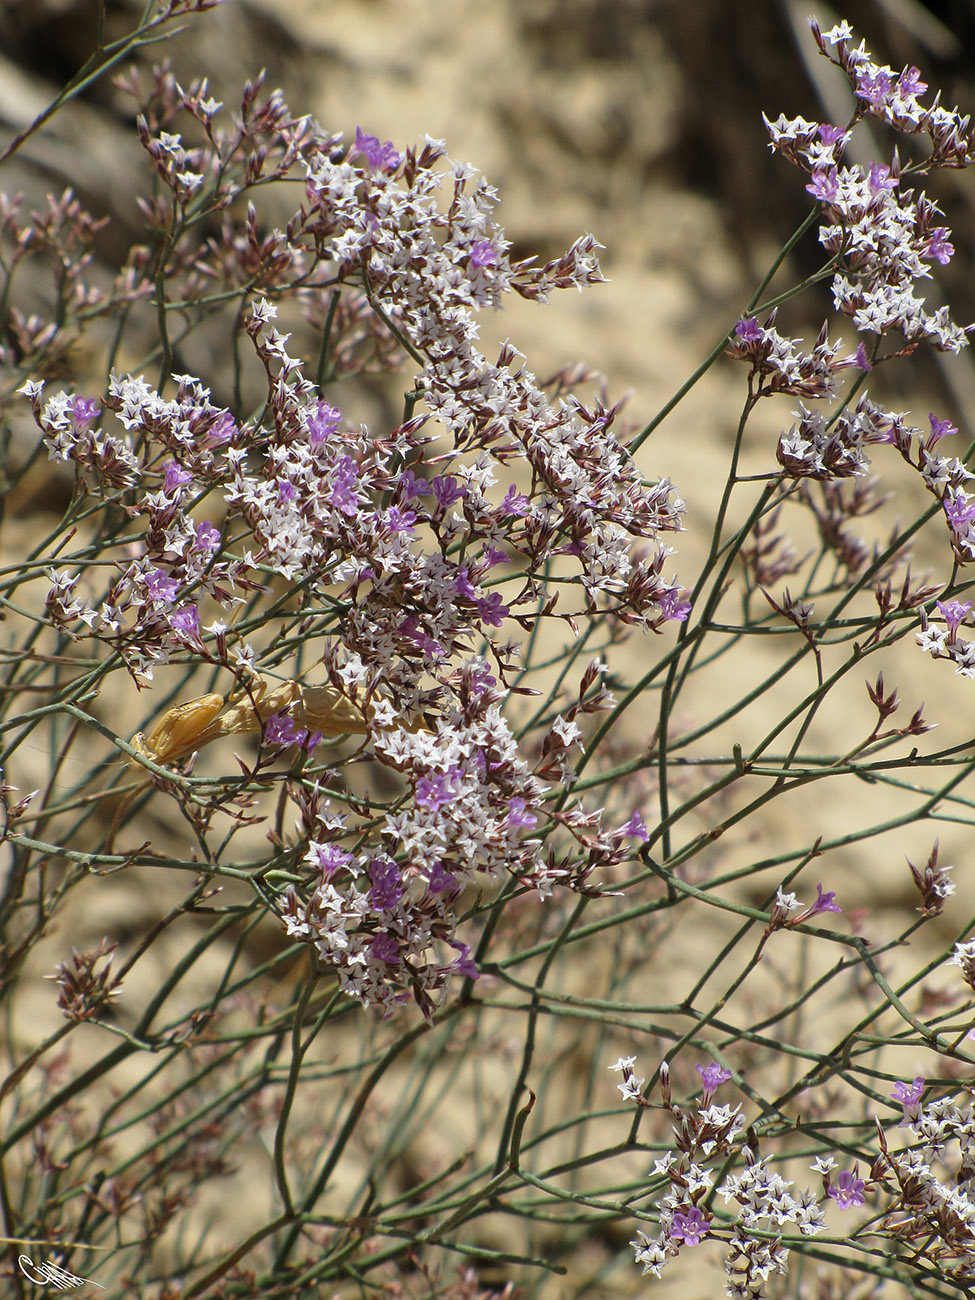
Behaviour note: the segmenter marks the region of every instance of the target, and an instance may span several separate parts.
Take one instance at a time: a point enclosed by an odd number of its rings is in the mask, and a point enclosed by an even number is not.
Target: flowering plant
[[[955,1103],[972,1067],[956,991],[934,1005],[916,969],[897,968],[907,937],[945,910],[954,888],[936,847],[911,874],[921,914],[889,936],[850,918],[838,874],[849,849],[937,818],[970,823],[968,748],[928,746],[921,707],[905,723],[883,672],[922,665],[917,647],[975,677],[963,569],[975,556],[969,459],[940,450],[957,427],[933,412],[926,431],[864,391],[865,381],[921,347],[959,354],[969,333],[917,290],[955,251],[936,203],[904,181],[975,161],[969,120],[924,100],[919,71],[879,67],[843,22],[825,34],[813,23],[815,43],[849,78],[854,102],[847,125],[766,118],[773,150],[805,173],[818,237],[835,313],[811,348],[778,330],[795,287],[770,292],[773,270],[710,355],[746,366],[746,394],[705,556],[684,588],[670,562],[688,511],[645,444],[662,416],[638,430],[581,367],[538,381],[512,343],[481,345],[485,319],[512,293],[535,304],[603,280],[591,234],[543,265],[513,257],[489,182],[430,137],[414,145],[333,134],[250,82],[235,114],[164,66],[118,83],[141,102],[137,130],[153,184],[141,203],[149,242],[131,248],[106,289],[90,276],[97,222],[70,193],[38,214],[5,197],[0,215],[8,298],[20,263],[55,255],[59,297],[48,321],[11,308],[1,343],[11,421],[27,450],[12,458],[18,491],[44,456],[66,492],[59,520],[0,574],[10,640],[4,654],[4,986],[17,1001],[58,925],[78,925],[92,946],[54,959],[58,1024],[42,1036],[11,1033],[4,1149],[19,1190],[3,1199],[10,1238],[57,1245],[58,1267],[77,1267],[80,1250],[108,1250],[102,1285],[119,1297],[301,1295],[311,1286],[396,1293],[479,1295],[477,1270],[446,1281],[444,1257],[458,1252],[502,1285],[563,1264],[583,1232],[602,1231],[608,1261],[626,1254],[614,1226],[636,1214],[635,1260],[654,1276],[721,1240],[729,1295],[759,1297],[799,1251],[830,1265],[837,1289],[854,1269],[882,1281],[909,1266],[934,1295],[971,1283],[966,1111]],[[894,791],[896,812],[869,806],[756,852],[792,794],[826,780]],[[629,1135],[609,1140],[598,1064],[621,1033],[662,1057],[649,1085],[619,1058]],[[194,1231],[205,1194],[241,1150],[260,1171],[239,1225]],[[794,422],[746,474],[745,431],[762,398],[794,397]],[[882,504],[870,458],[904,485],[914,517],[871,546],[859,529]],[[856,130],[871,118],[927,149],[865,166],[843,161]],[[117,327],[100,377],[56,387],[75,342],[109,322]],[[489,1115],[455,1150],[443,1137],[455,1077]],[[911,577],[908,547],[927,522],[940,529],[935,580]],[[358,420],[355,395],[397,377],[396,416]],[[843,692],[872,655],[865,729]],[[908,1051],[926,1060],[908,1087],[888,1059]],[[917,1145],[892,1147],[891,1099]],[[950,958],[973,986],[967,927]],[[733,1080],[750,1104],[714,1105],[715,1090]],[[700,703],[715,667],[723,685],[718,711]],[[823,1189],[794,1190],[807,1155]],[[831,1221],[863,1210],[870,1218],[826,1238]],[[750,721],[766,699],[779,711],[764,732]],[[574,1053],[580,1077],[548,1084]],[[28,795],[39,742],[47,766]],[[828,1026],[807,1023],[832,994]],[[823,861],[814,901],[806,868]],[[947,1077],[928,1082],[931,1051]]]

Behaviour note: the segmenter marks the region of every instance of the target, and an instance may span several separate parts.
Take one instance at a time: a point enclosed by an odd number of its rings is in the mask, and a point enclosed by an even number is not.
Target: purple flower
[[[445,869],[440,861],[436,861],[430,870],[428,884],[430,893],[454,893],[459,892],[460,886],[456,877]]]
[[[165,466],[163,489],[164,493],[169,493],[191,481],[193,477],[192,473],[175,461],[169,461]]]
[[[919,1104],[925,1089],[925,1079],[921,1076],[916,1076],[911,1085],[901,1081],[895,1083],[891,1096],[892,1100],[899,1102],[903,1109],[902,1125],[912,1123],[917,1119],[920,1109]]]
[[[530,829],[536,825],[538,820],[534,814],[525,811],[526,807],[526,799],[515,795],[509,802],[508,824],[511,829],[522,827]]]
[[[827,1194],[835,1200],[841,1209],[864,1205],[865,1182],[849,1171],[841,1171],[827,1188]]]
[[[403,636],[409,639],[430,658],[439,658],[443,653],[443,646],[421,629],[415,616],[409,614],[398,626],[397,631]]]
[[[927,246],[922,251],[922,256],[930,257],[945,266],[950,260],[956,250],[947,237],[951,232],[945,227],[939,227],[932,230]]]
[[[396,506],[391,506],[386,510],[383,520],[392,533],[405,532],[412,532],[417,517],[414,511],[402,510]]]
[[[680,1241],[689,1246],[696,1246],[709,1231],[711,1220],[706,1217],[698,1207],[693,1207],[685,1213],[679,1212],[674,1214],[669,1233],[670,1238]]]
[[[927,449],[933,448],[943,437],[956,435],[958,431],[956,426],[952,425],[948,420],[938,420],[933,413],[929,413],[929,421],[931,428],[931,432],[926,442]]]
[[[973,606],[972,602],[949,601],[949,602],[936,601],[936,607],[945,619],[949,633],[949,641],[953,643],[956,639],[958,628],[972,610]]]
[[[357,514],[359,506],[357,493],[358,479],[358,468],[354,459],[346,454],[336,464],[333,487],[329,497],[332,504],[344,514],[351,517]]]
[[[817,132],[820,140],[823,144],[830,145],[837,143],[845,138],[846,134],[843,128],[840,128],[827,123],[818,125]]]
[[[379,912],[393,909],[403,896],[403,891],[399,868],[390,858],[376,858],[369,862],[367,870],[371,884],[369,895],[370,904]]]
[[[406,469],[400,476],[398,482],[404,500],[412,500],[431,494],[431,485],[427,480],[414,474],[411,469]]]
[[[897,179],[891,175],[891,170],[889,166],[872,161],[869,168],[868,183],[871,193],[875,196],[883,192],[896,189],[899,183]]]
[[[622,829],[622,835],[635,838],[645,841],[648,837],[648,831],[644,819],[639,811],[635,811],[627,823]]]
[[[862,341],[858,346],[854,357],[854,361],[857,368],[864,372],[868,373],[872,371],[873,367],[867,355],[865,344]]]
[[[350,152],[351,156],[357,154],[364,156],[370,168],[380,171],[394,171],[401,161],[401,156],[395,149],[391,141],[380,143],[378,137],[363,132],[361,128],[357,126],[355,144]]]
[[[705,1068],[698,1064],[694,1067],[701,1077],[703,1085],[703,1096],[702,1101],[704,1106],[709,1105],[717,1087],[731,1079],[732,1075],[730,1070],[723,1069],[712,1061]]]
[[[465,489],[459,485],[453,476],[439,476],[430,481],[430,485],[440,508],[444,509],[452,503],[465,495]]]
[[[197,525],[195,532],[197,549],[206,553],[211,553],[219,548],[221,541],[221,534],[219,529],[209,521],[203,521]]]
[[[341,420],[341,412],[323,399],[317,403],[315,411],[308,416],[309,441],[312,447],[318,447],[335,431]]]
[[[756,319],[750,317],[739,320],[736,324],[734,333],[737,338],[744,342],[753,342],[761,339],[763,332]]]
[[[145,584],[150,596],[153,600],[170,602],[174,600],[179,589],[179,582],[158,569],[152,569],[145,573]]]
[[[453,971],[465,977],[475,980],[479,978],[479,973],[473,960],[470,956],[471,950],[469,946],[454,940],[448,940],[451,946],[459,951],[460,955],[454,961],[451,967]]]
[[[374,936],[370,946],[370,953],[372,957],[389,965],[398,966],[400,962],[400,946],[397,940],[386,931],[381,931]]]
[[[489,596],[477,600],[476,604],[481,620],[489,626],[500,627],[503,621],[510,613],[510,608],[503,601],[499,592],[493,592]]]
[[[476,696],[482,695],[497,687],[497,680],[482,660],[469,671],[469,680],[471,692]]]
[[[900,94],[904,97],[917,96],[923,93],[927,88],[927,84],[921,80],[920,71],[916,66],[910,66],[903,70],[898,80]]]
[[[528,497],[518,493],[516,487],[512,483],[501,503],[501,512],[517,517],[524,517],[529,513],[530,505]]]
[[[460,770],[452,766],[446,773],[436,772],[422,776],[418,781],[416,787],[416,800],[417,804],[435,811],[452,800],[456,791],[455,782]]]
[[[477,267],[496,266],[498,262],[498,257],[493,245],[489,240],[483,239],[475,242],[471,249],[470,260],[471,265]]]
[[[348,866],[352,855],[333,844],[321,844],[313,842],[309,846],[309,850],[306,856],[308,861],[318,868],[324,880],[329,880],[340,870]]]
[[[805,188],[814,198],[824,203],[831,203],[835,201],[839,193],[839,187],[836,168],[832,167],[826,169],[820,169],[813,172],[811,181]]]
[[[277,748],[285,748],[295,745],[302,746],[309,754],[320,742],[323,734],[319,731],[309,734],[308,730],[296,728],[293,720],[286,712],[282,711],[269,717],[264,726],[264,742]]]
[[[225,410],[218,417],[207,433],[207,439],[211,445],[221,445],[231,440],[238,431],[237,426],[230,412]]]
[[[454,579],[454,589],[460,595],[472,600],[477,598],[477,589],[471,583],[468,576],[469,572],[468,568],[465,564],[458,569]]]
[[[659,605],[661,612],[666,619],[679,622],[685,622],[692,608],[691,603],[679,600],[677,588],[662,593],[659,599]]]
[[[169,616],[169,622],[172,629],[180,636],[190,639],[196,638],[199,633],[199,614],[196,605],[183,605]]]
[[[280,748],[302,743],[307,736],[307,732],[297,730],[291,717],[286,712],[279,712],[270,716],[267,720],[264,727],[264,739],[267,744]]]
[[[892,76],[880,69],[874,64],[869,64],[867,69],[857,75],[855,88],[857,94],[875,108],[882,108],[891,92],[894,83]]]
[[[952,530],[957,533],[963,533],[967,531],[967,527],[975,517],[975,503],[968,500],[964,492],[960,491],[946,496],[943,503],[947,520]]]
[[[101,412],[96,399],[87,399],[77,396],[72,399],[72,412],[76,429],[80,433],[84,433]]]
[[[817,899],[806,912],[806,918],[824,912],[842,912],[842,908],[834,902],[835,892],[831,891],[824,894],[822,883],[817,883]]]

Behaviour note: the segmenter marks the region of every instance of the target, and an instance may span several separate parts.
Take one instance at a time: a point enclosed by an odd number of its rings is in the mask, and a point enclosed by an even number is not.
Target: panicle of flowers
[[[856,97],[856,119],[867,116],[882,120],[899,132],[909,135],[927,135],[933,148],[926,166],[963,167],[975,162],[975,135],[968,116],[962,117],[957,109],[947,110],[940,106],[940,91],[932,105],[925,107],[918,98],[928,89],[917,67],[907,66],[899,73],[890,67],[874,63],[863,42],[853,46],[854,33],[849,23],[843,20],[824,34],[816,20],[810,20],[810,28],[821,53],[846,74]]]
[[[756,520],[748,539],[739,551],[739,558],[743,565],[750,584],[758,589],[774,585],[783,577],[798,573],[807,556],[800,556],[787,534],[779,529],[781,517],[781,506],[777,506],[774,510]]]
[[[801,340],[784,338],[774,327],[777,311],[773,310],[762,326],[754,317],[744,317],[736,324],[725,355],[750,363],[753,392],[762,396],[785,393],[813,399],[832,399],[836,395],[838,374],[851,367],[863,371],[871,369],[862,343],[854,354],[839,358],[841,343],[828,340],[828,323],[824,323],[812,352],[802,351]]]
[[[890,165],[873,163],[867,168],[841,165],[842,151],[857,120],[864,116],[880,117],[898,131],[912,135],[927,131],[933,146],[930,157],[908,170],[925,172],[942,166],[962,167],[975,161],[970,122],[935,105],[924,111],[916,97],[925,88],[916,68],[905,68],[899,75],[872,62],[862,43],[854,49],[851,45],[852,31],[844,21],[823,36],[816,22],[810,23],[821,52],[848,74],[856,96],[856,110],[847,129],[801,119],[765,119],[771,138],[771,148],[811,175],[807,189],[823,205],[819,241],[838,261],[832,290],[837,310],[851,318],[858,331],[881,336],[896,328],[910,344],[926,338],[938,350],[956,352],[967,344],[966,331],[950,321],[946,308],[930,314],[913,290],[913,281],[930,276],[929,262],[948,263],[954,251],[947,226],[938,223],[942,212],[925,194],[900,188],[902,170],[896,155]]]
[[[313,944],[322,963],[336,970],[344,990],[361,1001],[389,1011],[408,991],[426,1014],[435,1007],[451,974],[477,977],[468,946],[456,938],[455,904],[459,893],[479,876],[495,879],[508,871],[541,888],[545,869],[538,861],[539,842],[528,835],[539,819],[535,811],[545,788],[531,775],[497,706],[504,695],[483,660],[472,660],[462,668],[458,703],[430,730],[405,731],[388,711],[379,708],[373,717],[376,756],[407,778],[413,797],[398,811],[385,814],[378,837],[356,854],[340,846],[352,829],[344,816],[333,814],[319,787],[296,794],[301,817],[299,840],[313,875],[309,891],[289,890],[282,915],[290,935]],[[446,960],[437,953],[448,947],[459,954]]]
[[[888,411],[864,397],[858,404],[854,428],[854,441],[860,448],[864,443],[891,444],[918,475],[926,490],[940,502],[949,532],[949,540],[955,560],[962,565],[975,561],[975,497],[965,491],[964,486],[973,476],[960,459],[943,455],[939,448],[942,439],[958,434],[957,427],[930,412],[928,433],[906,422],[905,414]],[[857,496],[836,503],[850,513],[870,513],[883,499],[868,499],[865,488],[862,502]],[[832,450],[827,434],[832,426],[814,418],[813,425],[822,430],[821,446],[828,451],[818,459],[824,463],[831,458],[842,467],[844,462],[841,450]],[[808,455],[794,468],[787,465],[790,473],[819,477],[834,477],[809,472],[809,468],[818,469],[814,456]],[[824,541],[837,532],[838,523],[831,520],[828,528],[822,527],[825,516],[816,511]],[[845,410],[836,422],[840,424],[847,416]],[[780,441],[780,461],[784,462]],[[803,499],[814,505],[808,495]]]
[[[975,1281],[975,1197],[972,1193],[972,1181],[975,1176],[975,1119],[970,1092],[966,1104],[960,1104],[951,1096],[921,1104],[925,1081],[918,1077],[911,1086],[898,1084],[893,1095],[904,1107],[904,1121],[913,1144],[900,1152],[890,1150],[884,1127],[877,1120],[881,1153],[874,1165],[874,1176],[894,1185],[893,1201],[884,1212],[880,1227],[883,1233],[919,1252],[940,1274],[967,1288]]]
[[[726,1293],[737,1300],[755,1300],[767,1294],[767,1285],[772,1273],[786,1274],[790,1250],[779,1234],[783,1228],[792,1227],[804,1236],[814,1236],[825,1229],[825,1217],[812,1192],[807,1189],[795,1195],[793,1183],[783,1177],[763,1159],[746,1146],[743,1151],[747,1166],[742,1173],[730,1176],[718,1190],[727,1202],[736,1201],[739,1207],[731,1232],[725,1266],[728,1277]]]
[[[956,352],[967,345],[967,331],[950,322],[945,309],[930,314],[913,289],[916,281],[930,276],[932,262],[946,264],[955,252],[938,208],[925,194],[901,187],[903,175],[975,163],[974,136],[967,118],[919,100],[925,86],[916,67],[897,72],[874,63],[862,43],[854,47],[850,25],[843,21],[824,34],[813,21],[812,31],[822,53],[846,72],[856,96],[853,116],[846,128],[794,118],[766,119],[772,149],[809,174],[808,190],[821,204],[820,242],[836,259],[833,292],[835,308],[851,318],[858,331],[876,336],[877,342],[869,357],[862,343],[849,362],[868,372],[876,363],[881,339],[894,329],[903,335],[909,350],[925,339],[938,349]],[[862,394],[855,409],[829,414],[799,405],[796,424],[779,438],[776,457],[788,476],[827,483],[867,473],[869,445],[890,443],[918,474],[927,490],[941,503],[955,560],[961,565],[975,561],[975,497],[964,488],[973,475],[959,459],[943,455],[938,444],[957,430],[931,413],[929,434],[909,425],[903,414],[887,411]],[[759,377],[758,391],[799,391],[802,382],[815,397],[833,397],[825,377],[834,360],[822,331],[819,342],[820,384],[815,392],[815,352],[808,357],[774,331],[771,317],[764,328],[751,318],[739,322],[728,351],[750,362]],[[875,162],[867,168],[842,165],[842,153],[858,120],[871,116],[912,137],[928,135],[931,154],[903,168],[896,154],[889,165]],[[959,673],[975,676],[975,648],[957,635],[958,601],[946,628],[934,625],[923,611],[918,640],[924,652],[953,660]],[[824,539],[854,574],[869,558],[835,510],[815,509]],[[887,617],[882,590],[878,593],[882,616]],[[809,492],[801,498],[813,505]]]
[[[679,615],[667,595],[675,584],[631,584],[633,536],[655,540],[660,533],[679,530],[684,506],[667,479],[647,488],[636,466],[610,432],[618,407],[588,406],[570,395],[550,402],[509,343],[492,363],[478,349],[477,311],[499,306],[507,292],[542,299],[551,288],[586,285],[600,280],[592,237],[582,238],[563,257],[539,270],[509,260],[507,239],[492,218],[498,195],[470,166],[448,162],[444,170],[445,145],[428,137],[422,149],[399,154],[354,148],[342,158],[326,151],[307,161],[306,204],[288,228],[294,237],[311,240],[339,282],[362,283],[372,305],[401,336],[410,354],[423,364],[417,382],[429,410],[447,428],[457,449],[490,449],[501,464],[516,456],[527,460],[533,485],[505,530],[507,543],[528,560],[533,571],[555,554],[571,554],[580,565],[587,612],[594,612],[599,597],[609,598],[652,630]],[[470,520],[482,494],[467,492],[462,509]],[[445,182],[451,187],[443,202],[438,201]],[[668,551],[657,541],[656,558]]]
[[[263,94],[264,73],[246,84],[231,126],[224,125],[219,111],[223,106],[209,95],[206,80],[193,82],[185,90],[166,63],[153,68],[148,87],[134,73],[118,79],[116,85],[140,104],[137,135],[164,187],[151,198],[138,199],[149,230],[165,234],[174,229],[182,230],[185,237],[175,242],[167,269],[168,294],[187,305],[214,290],[214,282],[231,291],[247,286],[266,293],[287,288],[301,278],[306,292],[315,287],[306,277],[306,253],[281,230],[261,231],[253,204],[249,204],[242,224],[230,212],[231,205],[249,190],[287,175],[310,151],[335,147],[340,137],[327,135],[307,116],[295,118],[278,90]],[[184,232],[196,224],[188,205],[222,214],[220,235],[186,239]],[[187,115],[198,139],[193,145],[184,140],[185,131],[175,129]]]
[[[53,370],[77,336],[77,317],[83,312],[94,315],[109,305],[109,295],[89,279],[95,237],[108,218],[94,219],[69,187],[57,198],[48,194],[46,209],[21,213],[22,197],[0,194],[0,265],[5,296],[9,296],[11,282],[28,262],[51,262],[56,269],[58,288],[58,309],[49,319],[36,314],[26,315],[14,300],[5,307],[4,340],[0,345],[0,362],[14,372],[24,373],[32,366]]]
[[[780,437],[776,458],[791,477],[830,480],[866,475],[870,464],[865,448],[872,444],[897,442],[903,435],[903,417],[887,411],[864,395],[852,412],[846,406],[830,418],[825,412],[812,410],[801,403],[795,413],[799,422]]]
[[[879,490],[878,479],[861,477],[833,481],[812,479],[799,481],[798,499],[812,514],[815,519],[820,541],[825,550],[833,555],[849,580],[856,580],[869,565],[879,562],[877,544],[867,544],[851,527],[856,520],[872,514],[890,499],[890,494]],[[897,561],[892,560],[889,565],[880,567],[881,580],[890,585],[890,575]]]
[[[713,1064],[696,1067],[702,1079],[703,1093],[700,1106],[694,1109],[679,1106],[671,1100],[669,1067],[665,1062],[660,1069],[661,1090],[664,1102],[674,1118],[673,1130],[676,1149],[655,1162],[654,1173],[668,1179],[668,1190],[654,1202],[653,1214],[660,1227],[655,1237],[640,1229],[632,1243],[636,1262],[642,1265],[643,1273],[660,1277],[664,1266],[679,1254],[682,1247],[696,1247],[710,1232],[713,1220],[700,1206],[713,1190],[714,1176],[711,1165],[719,1163],[736,1149],[736,1143],[744,1124],[740,1104],[734,1107],[713,1105],[715,1089],[731,1078],[731,1072]],[[619,1059],[610,1069],[622,1073],[623,1081],[618,1087],[624,1098],[643,1108],[651,1104],[641,1093],[643,1080],[634,1078],[635,1057]]]
[[[56,462],[72,461],[90,472],[97,482],[107,488],[123,488],[133,486],[139,478],[138,462],[125,438],[102,432],[92,427],[102,413],[97,401],[59,392],[48,399],[41,409],[40,402],[44,386],[43,382],[28,380],[21,390],[30,400],[36,421],[45,434],[43,441],[48,450],[49,459]]]
[[[507,620],[554,616],[555,597],[544,598],[545,572],[556,556],[575,566],[584,606],[653,629],[686,618],[690,607],[662,570],[669,552],[659,534],[679,529],[683,504],[666,481],[650,487],[610,431],[619,408],[584,404],[564,390],[550,400],[507,344],[493,366],[477,351],[477,313],[512,292],[543,300],[551,289],[599,281],[595,241],[587,236],[543,269],[509,261],[507,240],[493,218],[496,193],[472,168],[448,161],[438,140],[403,153],[360,130],[349,148],[249,85],[236,131],[223,135],[204,84],[183,90],[167,71],[156,72],[156,116],[141,119],[140,136],[172,196],[155,214],[164,224],[204,190],[227,217],[240,186],[275,177],[299,161],[306,173],[305,202],[280,237],[261,243],[253,209],[236,233],[256,261],[237,269],[280,290],[300,269],[306,302],[327,277],[331,292],[366,300],[371,316],[423,367],[415,385],[428,409],[382,435],[351,427],[292,356],[269,297],[255,299],[243,325],[265,374],[268,398],[260,421],[240,424],[197,376],[177,374],[175,395],[166,397],[140,376],[114,373],[103,398],[58,393],[44,401],[40,382],[24,386],[52,459],[75,464],[108,509],[121,510],[131,527],[114,530],[115,574],[103,593],[81,592],[82,571],[52,572],[47,612],[66,632],[106,641],[143,687],[174,655],[201,658],[229,669],[245,692],[257,662],[255,649],[232,633],[234,610],[273,576],[300,585],[300,601],[327,605],[319,666],[363,722],[369,757],[393,770],[409,794],[361,839],[362,828],[352,813],[319,826],[320,795],[298,794],[300,836],[291,849],[308,868],[308,878],[281,902],[288,931],[314,945],[350,994],[386,1010],[409,994],[429,1013],[451,974],[475,975],[467,946],[455,937],[454,902],[466,885],[508,873],[543,896],[560,884],[591,894],[593,871],[623,861],[635,830],[602,828],[600,811],[577,806],[550,814],[573,841],[568,854],[542,853],[541,827],[550,778],[568,784],[581,735],[574,716],[612,704],[591,665],[567,714],[551,720],[533,769],[501,712],[518,643],[503,634]],[[292,745],[311,751],[320,738],[280,710],[261,722],[268,755]],[[446,427],[454,448],[427,461],[430,415]],[[181,111],[202,126],[203,142],[190,148],[172,127]],[[257,156],[267,144],[268,172],[245,164],[243,182],[228,160]],[[505,473],[510,460],[528,461],[530,481],[521,491]],[[652,549],[634,553],[634,538]]]

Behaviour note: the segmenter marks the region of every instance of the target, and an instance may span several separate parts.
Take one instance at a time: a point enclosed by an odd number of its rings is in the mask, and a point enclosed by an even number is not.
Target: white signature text
[[[17,1260],[22,1274],[35,1284],[51,1286],[59,1290],[70,1290],[87,1283],[106,1289],[99,1284],[75,1275],[61,1268],[51,1260],[36,1264],[26,1255],[20,1255]]]

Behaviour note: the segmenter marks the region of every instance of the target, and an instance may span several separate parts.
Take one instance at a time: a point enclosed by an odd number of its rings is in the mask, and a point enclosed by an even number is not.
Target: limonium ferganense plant
[[[923,866],[896,867],[917,912],[875,932],[844,898],[845,854],[940,817],[971,826],[971,759],[963,745],[932,747],[920,705],[906,721],[884,673],[925,671],[919,649],[975,677],[964,569],[975,557],[975,493],[952,418],[892,411],[867,386],[922,347],[961,354],[970,333],[920,288],[955,253],[945,218],[917,179],[975,161],[970,122],[926,93],[919,71],[877,65],[844,22],[824,33],[812,23],[814,40],[853,88],[846,124],[766,117],[773,150],[797,168],[815,208],[792,244],[814,227],[834,313],[811,345],[779,330],[797,288],[760,286],[694,379],[724,357],[744,368],[746,395],[703,562],[683,573],[679,534],[693,519],[646,442],[668,411],[639,430],[581,365],[539,381],[510,340],[492,349],[482,338],[510,294],[544,305],[556,290],[600,285],[599,243],[586,234],[553,261],[513,260],[491,184],[438,140],[383,141],[362,125],[334,135],[253,81],[232,114],[199,82],[184,88],[168,65],[124,75],[151,181],[139,202],[148,232],[104,282],[92,273],[98,222],[69,191],[37,212],[4,195],[0,215],[7,314],[1,326],[13,502],[43,457],[65,487],[65,507],[0,574],[5,615],[2,960],[12,1017],[53,937],[51,1025],[33,1039],[11,1031],[4,1128],[4,1232],[118,1295],[160,1299],[357,1293],[480,1296],[568,1267],[588,1239],[622,1278],[696,1267],[718,1243],[725,1273],[698,1274],[736,1298],[769,1296],[803,1253],[824,1296],[848,1295],[853,1277],[949,1297],[975,1285],[970,1094],[974,1062],[963,1017],[975,966],[964,918],[911,964],[905,942],[946,911],[955,886],[935,844]],[[775,811],[824,781],[882,788],[895,810],[796,816]],[[248,1151],[259,1169],[239,1224],[209,1223],[200,1200]],[[69,942],[128,881],[159,891],[144,925],[96,923],[89,948]],[[744,473],[745,427],[763,398],[789,398],[793,420]],[[50,318],[20,309],[15,276],[51,257],[58,273]],[[851,140],[873,121],[904,141],[881,162],[846,162]],[[862,535],[889,479],[908,511],[883,541]],[[62,384],[80,337],[102,340],[103,372]],[[360,419],[364,392],[398,386],[396,417]],[[865,730],[843,693],[873,655]],[[125,39],[134,47],[175,17],[209,5],[173,5]],[[913,577],[909,546],[932,534],[935,573]],[[480,1107],[452,1136],[455,1081]],[[604,1065],[616,1055],[623,1105],[609,1110]],[[962,972],[938,997],[923,982],[948,961]],[[635,1076],[637,1051],[658,1061],[649,1081]],[[698,691],[718,665],[721,691]]]

